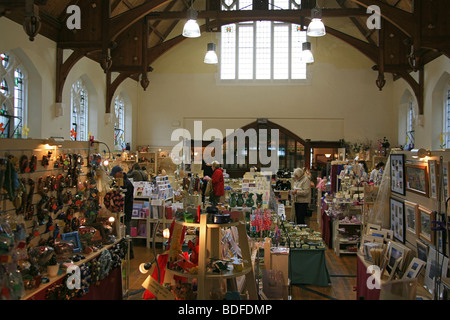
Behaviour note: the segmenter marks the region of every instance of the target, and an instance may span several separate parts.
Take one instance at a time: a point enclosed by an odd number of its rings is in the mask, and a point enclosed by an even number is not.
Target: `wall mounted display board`
[[[405,195],[405,158],[404,154],[390,154],[390,169],[391,187],[391,191],[401,195]]]
[[[403,243],[405,242],[405,220],[404,201],[393,198],[390,198],[390,214],[391,230],[393,230],[393,234],[394,238]]]

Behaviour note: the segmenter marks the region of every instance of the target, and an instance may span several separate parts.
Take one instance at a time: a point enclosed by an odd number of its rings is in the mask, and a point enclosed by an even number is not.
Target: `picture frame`
[[[80,240],[79,233],[76,231],[72,232],[66,233],[61,234],[61,239],[68,242],[72,242],[74,246],[73,252],[76,253],[77,253],[81,252],[82,248]]]
[[[438,198],[439,187],[438,180],[438,169],[439,171],[437,160],[428,160],[428,168],[429,174],[428,172],[430,187],[429,191],[430,190],[429,194],[430,198],[437,200]]]
[[[366,245],[364,244],[369,243],[378,243],[381,247],[384,243],[383,238],[369,235],[363,235],[360,242],[360,253],[364,255],[365,255]]]
[[[406,190],[423,196],[428,197],[429,195],[429,190],[428,173],[427,166],[425,165],[407,163],[405,166]]]
[[[417,218],[418,222],[416,222],[417,228],[417,233],[420,239],[424,240],[430,244],[434,245],[435,239],[435,231],[432,230],[432,223],[435,219],[435,212],[419,204],[418,210],[418,214]]]
[[[428,256],[429,246],[424,242],[422,240],[416,239],[416,244],[417,258],[425,262],[427,262]]]
[[[390,178],[391,184],[390,188],[392,193],[393,192],[401,195],[405,195],[406,191],[405,186],[405,154],[390,154]]]
[[[430,247],[428,256],[426,269],[425,271],[424,284],[430,293],[433,295],[435,294],[435,286],[439,291],[439,297],[441,297],[443,292],[443,284],[435,281],[436,278],[447,278],[449,259],[441,253],[436,251],[434,247]]]
[[[390,200],[390,218],[391,228],[390,228],[393,232],[394,239],[396,239],[402,243],[405,243],[405,215],[404,204],[403,200],[396,199],[391,197]]]
[[[404,274],[403,275],[402,279],[414,279],[418,277],[423,268],[426,264],[426,262],[421,260],[421,259],[414,257],[407,268]]]
[[[407,200],[404,201],[405,207],[405,220],[406,232],[414,236],[418,235],[417,234],[417,228],[416,224],[418,212],[418,206],[417,204]]]
[[[388,273],[388,281],[392,280],[397,270],[399,269],[401,270],[406,259],[406,255],[408,254],[408,249],[403,245],[397,243],[393,241],[389,241],[387,245],[385,253],[383,266],[381,274]]]

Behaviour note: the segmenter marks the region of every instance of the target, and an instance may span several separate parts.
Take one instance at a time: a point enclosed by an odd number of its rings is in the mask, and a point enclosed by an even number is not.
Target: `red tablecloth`
[[[322,199],[321,210],[321,224],[322,238],[324,242],[328,247],[329,248],[333,248],[332,239],[332,228],[331,226],[332,222],[330,217],[326,214],[325,210],[329,209],[327,203],[323,200]]]
[[[357,268],[356,299],[361,300],[361,299],[366,300],[379,300],[380,293],[380,289],[375,289],[377,288],[370,289],[367,284],[367,280],[370,275],[367,271],[367,265],[363,262],[361,257],[358,254],[357,259]]]
[[[80,298],[74,299],[75,300],[122,300],[123,296],[122,287],[122,271],[120,267],[114,269],[97,285],[91,285],[89,288],[89,292]],[[46,300],[45,298],[48,288],[36,292],[33,296],[31,296],[26,300]],[[49,287],[59,284],[61,284],[64,278],[62,278],[53,284]]]

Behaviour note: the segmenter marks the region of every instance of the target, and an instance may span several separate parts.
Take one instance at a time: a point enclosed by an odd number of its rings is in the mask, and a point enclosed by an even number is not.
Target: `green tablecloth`
[[[326,264],[325,249],[296,249],[290,248],[289,253],[289,277],[291,284],[307,284],[321,286],[328,286],[330,283],[330,278]]]

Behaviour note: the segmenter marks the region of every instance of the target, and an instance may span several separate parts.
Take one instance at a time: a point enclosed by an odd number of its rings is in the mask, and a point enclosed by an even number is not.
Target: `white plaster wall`
[[[28,87],[28,100],[29,105],[28,124],[30,129],[29,138],[47,138],[52,136],[63,137],[68,140],[70,139],[70,94],[71,85],[81,77],[86,83],[89,93],[89,131],[93,134],[95,139],[107,143],[112,151],[114,144],[114,123],[105,124],[106,76],[99,64],[88,58],[82,58],[70,71],[65,82],[63,93],[64,114],[60,117],[55,117],[54,103],[55,99],[56,69],[56,43],[38,34],[33,42],[29,41],[21,25],[5,18],[0,18],[0,30],[9,30],[1,33],[0,40],[0,52],[15,50],[26,56],[26,60],[31,64],[39,80],[37,85]],[[127,99],[131,106],[127,108],[126,141],[135,146],[136,142],[134,138],[137,134],[135,125],[137,114],[133,110],[138,104],[137,90],[138,86],[134,80],[125,80],[116,91],[116,95],[122,92],[126,93]],[[71,50],[64,50],[64,60],[70,56]]]
[[[415,147],[420,148],[425,148],[431,150],[436,150],[440,149],[440,133],[442,132],[443,122],[442,110],[444,102],[443,97],[444,97],[443,90],[446,83],[450,83],[450,59],[443,55],[432,61],[425,66],[424,87],[424,104],[423,125],[419,125],[416,120],[415,133]],[[393,83],[393,101],[394,113],[397,117],[397,121],[394,121],[399,142],[403,144],[404,140],[403,123],[405,120],[404,116],[402,99],[407,92],[413,92],[409,85],[402,79]],[[416,79],[418,75],[413,73],[413,75]],[[416,105],[418,101],[415,99]]]
[[[392,100],[392,77],[386,75],[387,83],[383,91],[379,91],[375,83],[378,74],[371,69],[373,63],[353,48],[330,35],[312,41],[315,63],[309,67],[310,76],[306,83],[299,85],[260,85],[248,84],[225,85],[217,81],[218,66],[205,65],[202,61],[207,43],[211,40],[210,34],[194,39],[188,39],[162,56],[151,65],[155,69],[150,75],[150,85],[146,91],[139,91],[138,144],[161,146],[173,145],[171,135],[174,129],[180,127],[192,130],[194,120],[202,120],[204,130],[209,128],[226,129],[235,129],[254,121],[258,118],[266,118],[285,127],[304,139],[336,141],[340,139],[351,141],[368,139],[374,141],[385,136],[392,140],[396,135],[394,131]]]

